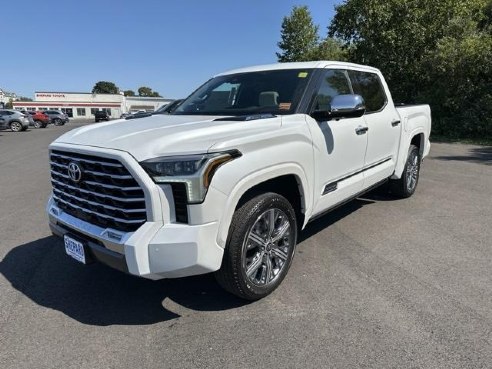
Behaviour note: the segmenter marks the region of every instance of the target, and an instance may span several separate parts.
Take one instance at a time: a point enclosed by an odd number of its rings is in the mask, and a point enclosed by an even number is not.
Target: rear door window
[[[355,71],[351,70],[349,74],[353,89],[355,94],[361,95],[365,101],[367,113],[376,112],[382,110],[385,106],[387,102],[387,97],[379,77],[376,73]]]

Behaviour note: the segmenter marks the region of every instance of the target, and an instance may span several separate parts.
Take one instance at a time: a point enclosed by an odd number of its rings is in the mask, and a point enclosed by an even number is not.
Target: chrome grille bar
[[[112,185],[103,184],[98,182],[90,181],[84,181],[84,183],[104,187],[110,189],[120,189],[126,191],[140,190],[142,188],[138,187],[123,187]],[[67,179],[71,179],[70,178],[69,176],[56,171],[51,170],[51,173],[62,177]]]
[[[108,205],[106,205],[88,200],[87,199],[83,199],[73,195],[65,193],[55,188],[53,190],[56,194],[56,192],[61,193],[62,197],[63,196],[69,197],[78,201],[87,203],[96,206],[100,206],[111,210],[123,212],[137,213],[139,212],[141,213],[146,211],[146,209],[145,208],[141,209],[125,209]]]
[[[94,214],[101,217],[111,219],[118,222],[127,223],[141,223],[145,221],[147,219],[142,219],[128,220],[114,217],[99,213],[82,207],[77,205],[74,205],[64,200],[63,200],[55,195],[53,195],[54,199],[63,203],[71,207],[82,210],[83,211],[89,213]]]
[[[145,201],[144,197],[140,198],[125,198],[119,197],[103,194],[98,193],[80,188],[74,187],[70,185],[60,182],[54,179],[50,179],[55,185],[56,186],[61,186],[74,190],[89,194],[91,195],[123,202],[130,202]]]
[[[87,173],[92,174],[98,176],[109,176],[113,178],[122,179],[131,179],[134,178],[130,175],[119,175],[107,173],[97,172],[99,171],[88,170],[84,170],[84,173]],[[50,164],[61,168],[69,170],[67,165],[60,164],[50,161]]]
[[[51,153],[52,158],[53,157],[57,157],[69,160],[72,160],[86,162],[94,164],[100,164],[106,166],[114,167],[123,168],[123,164],[110,163],[102,161],[95,160],[91,160],[84,158],[73,157],[60,154],[56,153]]]

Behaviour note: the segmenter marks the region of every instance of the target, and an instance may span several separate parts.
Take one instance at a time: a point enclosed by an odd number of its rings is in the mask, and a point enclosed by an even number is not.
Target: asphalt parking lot
[[[125,275],[101,265],[82,266],[65,255],[62,243],[51,235],[44,212],[44,206],[50,191],[47,145],[62,133],[80,124],[70,123],[63,127],[52,127],[20,133],[0,132],[0,368],[267,368],[492,368],[492,148],[451,144],[433,144],[431,155],[423,164],[419,186],[414,198],[397,200],[377,192],[355,201],[310,224],[302,234],[291,270],[278,291],[262,301],[246,303],[223,292],[209,275],[176,280],[149,281]]]

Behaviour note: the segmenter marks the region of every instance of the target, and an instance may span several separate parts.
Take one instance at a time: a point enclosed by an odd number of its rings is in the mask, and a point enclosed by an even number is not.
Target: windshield
[[[172,114],[185,115],[221,115],[232,116],[258,114],[290,114],[294,113],[311,74],[312,69],[287,69],[285,70],[274,70],[235,74],[215,77],[207,82],[180,104]]]

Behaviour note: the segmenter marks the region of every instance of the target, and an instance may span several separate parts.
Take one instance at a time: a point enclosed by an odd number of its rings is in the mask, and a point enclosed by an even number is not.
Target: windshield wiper
[[[233,116],[214,119],[214,121],[248,121],[262,119],[267,119],[274,118],[277,116],[271,113],[266,113],[264,114],[253,114],[247,115]]]

